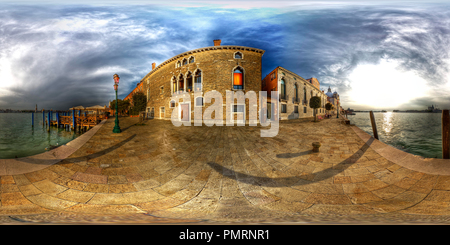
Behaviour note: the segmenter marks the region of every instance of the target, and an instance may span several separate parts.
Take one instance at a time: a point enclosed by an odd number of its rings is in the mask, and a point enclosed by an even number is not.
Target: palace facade
[[[267,104],[267,118],[276,118],[277,116],[282,120],[313,117],[313,109],[309,107],[309,99],[313,96],[319,96],[321,99],[321,107],[317,111],[317,115],[321,115],[325,114],[325,105],[327,101],[327,96],[320,89],[320,82],[315,78],[305,79],[298,75],[282,67],[278,66],[265,77],[262,81],[262,91],[266,91],[269,98]],[[278,91],[278,95],[280,103],[279,109],[279,113],[277,108],[271,108],[271,91]]]
[[[224,122],[230,118],[234,122],[242,122],[249,123],[249,120],[257,120],[260,113],[254,114],[250,112],[250,105],[259,112],[259,91],[267,91],[267,104],[262,105],[261,114],[270,119],[289,119],[313,117],[313,110],[308,106],[309,100],[312,96],[318,96],[322,98],[322,108],[317,109],[318,115],[324,114],[327,97],[320,89],[320,82],[315,78],[306,79],[282,67],[277,67],[262,80],[262,57],[265,51],[260,49],[242,46],[226,45],[221,45],[221,40],[214,40],[214,46],[206,47],[192,50],[182,53],[167,60],[157,66],[153,62],[151,71],[143,77],[136,87],[125,99],[130,99],[135,92],[142,92],[147,95],[147,102],[146,113],[148,118],[164,119],[171,120],[173,111],[176,118],[181,121],[196,121],[195,115],[199,112],[204,116],[206,109],[215,103],[214,99],[206,101],[204,97],[206,93],[213,91],[218,92],[222,98],[221,118]],[[230,91],[235,93],[240,92],[246,96],[251,91],[255,92],[256,101],[249,104],[249,99],[241,98],[234,98],[233,106],[226,106],[227,95]],[[272,108],[271,91],[277,91],[279,96],[279,108]],[[212,114],[212,119],[216,118],[215,110]]]
[[[142,84],[142,88],[147,97],[147,113],[148,117],[159,119],[171,119],[173,110],[177,109],[177,116],[180,121],[194,121],[194,110],[200,110],[203,116],[206,109],[215,102],[208,103],[204,99],[205,92],[216,91],[221,94],[223,101],[222,115],[223,121],[232,116],[234,120],[241,119],[248,122],[249,118],[249,103],[248,99],[243,103],[238,103],[227,113],[225,104],[228,91],[236,92],[241,91],[245,94],[250,91],[256,91],[256,102],[258,103],[259,95],[258,93],[261,89],[261,60],[265,51],[257,48],[229,45],[221,45],[221,40],[214,40],[214,46],[196,49],[182,53],[167,60],[157,66],[153,62],[152,69],[140,82],[137,87]],[[213,112],[212,116],[213,120],[217,116]],[[174,97],[181,97],[174,101]]]

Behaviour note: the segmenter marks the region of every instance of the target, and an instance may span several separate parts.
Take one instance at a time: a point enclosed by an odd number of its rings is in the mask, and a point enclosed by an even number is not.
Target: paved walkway
[[[343,223],[413,223],[417,222],[434,223],[447,223],[450,216],[450,173],[445,160],[432,160],[414,157],[398,151],[372,138],[357,128],[342,123],[342,119],[327,119],[317,123],[301,120],[281,121],[278,136],[271,138],[260,138],[261,127],[194,127],[174,127],[170,121],[150,120],[143,125],[137,125],[138,118],[121,118],[120,125],[124,132],[113,135],[114,119],[107,120],[90,139],[69,156],[54,164],[55,159],[41,159],[42,169],[14,174],[0,174],[0,223],[47,223],[93,222],[148,223],[240,223],[244,222],[310,224],[326,222]],[[321,142],[320,152],[313,154],[311,144],[316,141]],[[432,162],[433,168],[427,167],[426,162]]]

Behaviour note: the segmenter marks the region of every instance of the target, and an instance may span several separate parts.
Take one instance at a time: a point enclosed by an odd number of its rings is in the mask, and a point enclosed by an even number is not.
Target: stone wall
[[[233,68],[241,67],[244,71],[244,87],[243,92],[254,91],[258,94],[261,89],[261,59],[264,51],[259,49],[239,46],[218,46],[208,47],[189,51],[171,58],[153,69],[142,80],[144,87],[144,93],[148,94],[147,109],[154,108],[154,118],[170,119],[174,108],[169,107],[172,95],[171,84],[171,79],[175,76],[177,79],[181,73],[186,78],[188,72],[194,73],[199,70],[202,72],[202,91],[196,92],[188,92],[189,101],[184,101],[181,98],[178,102],[186,102],[190,104],[191,115],[190,120],[194,119],[195,100],[194,96],[199,95],[204,96],[206,92],[215,90],[221,93],[224,105],[226,100],[226,91],[233,91]],[[196,60],[192,63],[190,63],[176,67],[177,62],[192,57]],[[211,103],[205,103],[201,110],[203,115],[208,107],[214,103],[212,100]],[[235,59],[234,54],[239,51],[242,55],[242,59]],[[246,115],[248,121],[249,109],[248,99],[246,102]],[[227,119],[226,107],[223,105],[223,119]],[[160,113],[163,106],[165,113]],[[177,107],[179,103],[174,103]]]

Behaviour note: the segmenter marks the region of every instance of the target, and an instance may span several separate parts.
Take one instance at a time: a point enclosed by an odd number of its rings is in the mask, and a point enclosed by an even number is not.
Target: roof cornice
[[[260,53],[263,55],[265,51],[261,49],[253,48],[244,46],[226,45],[222,45],[218,46],[212,46],[200,48],[188,51],[177,55],[163,62],[156,67],[145,76],[141,79],[140,83],[141,82],[145,80],[152,74],[165,65],[181,57],[192,54],[202,52],[214,50],[240,50],[251,51],[255,52]]]

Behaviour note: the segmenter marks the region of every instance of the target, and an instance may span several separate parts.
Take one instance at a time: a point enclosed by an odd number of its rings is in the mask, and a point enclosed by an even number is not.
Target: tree
[[[130,102],[128,100],[124,100],[118,99],[118,109],[119,115],[122,114],[124,114],[125,111],[127,111],[130,105]],[[110,104],[110,108],[114,110],[115,112],[116,100],[113,100]]]
[[[328,102],[325,106],[325,108],[328,112],[329,111],[333,109],[333,105],[332,104]]]
[[[147,102],[147,97],[144,93],[140,92],[136,92],[132,97],[133,105],[131,109],[130,110],[130,114],[133,115],[139,115],[140,110],[141,111],[145,111]]]
[[[317,108],[320,108],[321,106],[321,98],[317,96],[312,96],[314,97],[311,97],[309,102],[310,108],[313,108],[314,112],[314,122],[318,121],[317,120]]]

